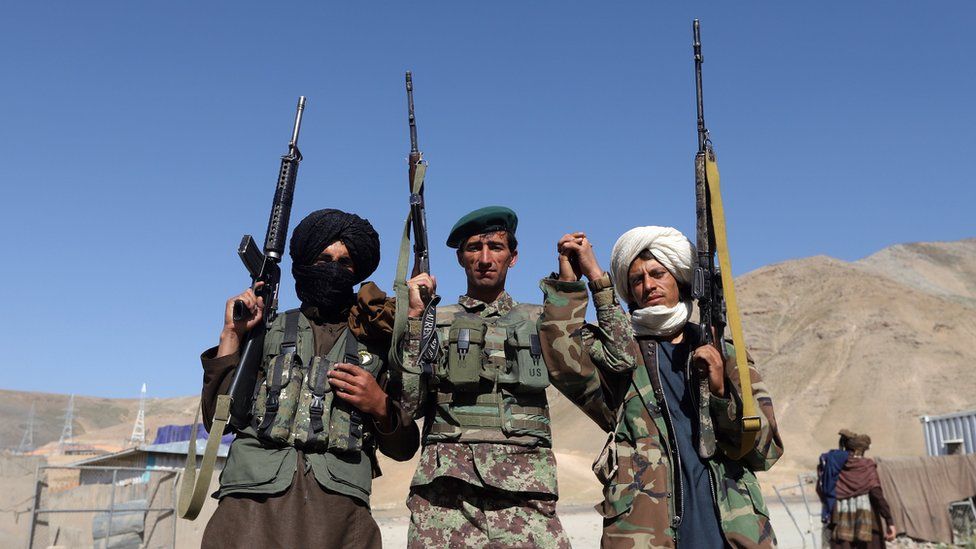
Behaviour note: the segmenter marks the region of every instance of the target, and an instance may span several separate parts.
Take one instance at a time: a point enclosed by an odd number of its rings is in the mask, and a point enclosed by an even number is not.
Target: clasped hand
[[[593,250],[593,246],[583,232],[575,232],[566,234],[560,238],[557,244],[557,248],[559,263],[559,281],[579,281],[583,275],[592,281],[601,278],[604,274],[598,263]]]

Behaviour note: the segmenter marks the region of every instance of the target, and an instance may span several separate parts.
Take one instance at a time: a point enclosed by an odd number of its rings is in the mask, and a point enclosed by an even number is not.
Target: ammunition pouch
[[[278,354],[267,358],[264,367],[264,383],[260,384],[253,406],[254,426],[259,438],[280,446],[289,445],[303,448],[307,451],[320,452],[327,450],[338,452],[360,452],[368,442],[361,412],[336,396],[329,382],[328,374],[337,363],[342,362],[360,366],[374,376],[378,375],[381,363],[379,358],[365,351],[348,329],[342,334],[327,357],[313,356],[307,366],[299,354],[299,348],[308,349],[310,345],[298,345],[298,310],[285,312],[284,333]]]
[[[449,331],[447,355],[447,379],[456,391],[473,391],[477,390],[481,377],[482,364],[485,356],[485,343],[486,325],[484,321],[472,315],[465,315],[456,318]]]
[[[550,384],[535,323],[523,308],[517,307],[508,314],[498,319],[485,319],[475,314],[457,313],[449,325],[439,327],[445,336],[441,340],[445,345],[438,376],[443,383],[439,383],[435,411],[425,433],[424,443],[444,441],[504,443],[529,446],[538,445],[551,446],[551,433],[545,389]]]
[[[548,371],[542,356],[542,351],[540,339],[534,323],[525,321],[507,328],[508,336],[505,343],[506,351],[506,361],[510,372],[507,379],[513,379],[519,390],[526,392],[537,392],[544,391],[549,385]],[[498,382],[504,382],[500,378]]]

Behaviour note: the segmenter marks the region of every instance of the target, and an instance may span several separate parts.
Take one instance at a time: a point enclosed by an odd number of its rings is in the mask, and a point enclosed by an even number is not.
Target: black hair
[[[517,252],[518,241],[514,233],[511,231],[504,228],[489,228],[489,230],[468,236],[461,243],[456,250],[459,255],[463,252],[464,245],[471,236],[485,236],[494,234],[498,232],[505,232],[508,247],[510,251],[514,253]]]

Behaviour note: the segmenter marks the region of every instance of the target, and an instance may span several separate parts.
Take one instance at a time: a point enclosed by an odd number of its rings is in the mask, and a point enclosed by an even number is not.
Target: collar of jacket
[[[504,316],[514,309],[517,303],[506,291],[503,291],[492,303],[487,303],[469,296],[463,295],[458,298],[458,304],[469,313],[475,313],[482,317],[499,316]]]

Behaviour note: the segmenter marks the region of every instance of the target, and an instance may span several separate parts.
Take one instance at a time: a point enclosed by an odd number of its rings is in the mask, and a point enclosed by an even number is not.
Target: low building
[[[106,484],[112,482],[113,472],[110,468],[131,468],[139,470],[118,470],[114,472],[116,484],[124,484],[149,482],[149,471],[179,471],[184,467],[189,446],[189,441],[158,444],[143,445],[113,453],[94,457],[75,462],[73,466],[81,467],[79,481],[80,485],[93,484]],[[214,470],[222,470],[229,450],[229,444],[220,444]],[[197,466],[199,467],[207,440],[199,439],[196,442]],[[86,467],[98,467],[98,469],[90,469]]]
[[[923,433],[927,454],[931,456],[972,454],[976,452],[976,410],[972,410],[935,416],[924,416],[920,418],[923,428]]]

